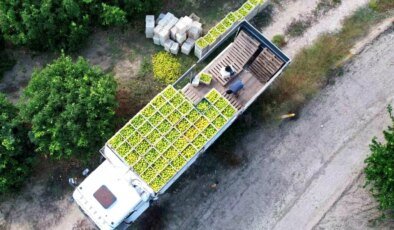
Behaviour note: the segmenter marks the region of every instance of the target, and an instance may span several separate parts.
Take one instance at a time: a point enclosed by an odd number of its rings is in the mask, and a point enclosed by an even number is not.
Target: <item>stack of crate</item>
[[[145,20],[146,24],[145,30],[146,38],[153,38],[154,34],[155,20],[155,19],[153,15],[147,15]]]
[[[169,12],[165,14],[161,14],[155,22],[154,16],[150,15],[146,15],[146,26],[145,33],[147,38],[153,38],[154,44],[163,46],[167,52],[170,52],[177,55],[179,51],[188,55],[194,47],[195,40],[201,37],[202,33],[202,24],[196,20],[193,20],[192,17],[186,16],[179,19]]]

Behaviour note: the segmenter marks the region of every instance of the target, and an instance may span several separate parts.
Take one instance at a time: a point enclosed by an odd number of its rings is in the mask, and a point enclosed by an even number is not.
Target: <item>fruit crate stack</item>
[[[187,163],[191,159],[204,148],[204,147],[225,125],[230,119],[234,117],[237,111],[217,90],[213,89],[204,97],[202,101],[195,106],[180,92],[176,90],[173,86],[168,86],[136,115],[108,141],[107,145],[121,157],[155,192],[159,192]]]
[[[172,13],[168,12],[168,13],[160,15],[157,21],[157,26],[154,22],[152,30],[152,24],[150,18],[150,16],[146,18],[146,38],[153,38],[154,44],[163,46],[167,52],[171,52],[172,54],[176,54],[180,51],[185,54],[188,55],[194,47],[195,40],[201,37],[202,31],[202,25],[199,21],[195,20],[191,17],[187,16],[179,18],[175,17]]]
[[[264,8],[266,4],[265,0],[248,0],[236,11],[230,13],[214,27],[210,29],[206,35],[196,40],[194,55],[200,59],[203,55],[207,53],[209,49],[216,45],[220,40],[222,38],[226,36],[234,27],[238,25],[238,23],[244,19],[249,20],[255,16],[259,11]]]

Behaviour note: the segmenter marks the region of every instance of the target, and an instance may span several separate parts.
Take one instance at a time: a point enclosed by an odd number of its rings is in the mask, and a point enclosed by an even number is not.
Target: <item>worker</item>
[[[231,84],[229,88],[226,92],[228,94],[233,94],[237,96],[240,90],[242,90],[244,87],[244,85],[242,81],[240,80],[235,81],[233,84]]]

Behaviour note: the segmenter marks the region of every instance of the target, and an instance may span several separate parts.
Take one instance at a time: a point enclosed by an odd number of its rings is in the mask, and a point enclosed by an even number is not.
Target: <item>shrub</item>
[[[285,46],[286,44],[285,37],[282,35],[275,35],[272,40],[272,41],[276,46],[281,47]]]
[[[7,101],[4,95],[0,93],[0,194],[12,191],[16,189],[22,185],[30,171],[30,166],[32,162],[33,158],[29,150],[29,143],[26,130],[23,125],[17,117],[18,111],[11,103]]]
[[[166,84],[172,83],[174,82],[180,77],[181,73],[181,65],[178,58],[166,52],[163,51],[156,54],[152,57],[153,71],[154,77],[159,81]]]
[[[383,132],[385,141],[385,143],[378,142],[376,138],[372,139],[372,144],[370,145],[370,149],[372,153],[365,161],[366,165],[365,172],[366,176],[367,184],[371,185],[371,191],[373,195],[377,200],[379,204],[380,209],[384,211],[387,210],[394,210],[394,117],[392,113],[392,109],[389,105],[388,110],[390,116],[392,124]]]
[[[32,130],[31,136],[33,143],[37,145],[37,151],[45,154],[49,154],[56,159],[70,157],[74,155],[88,157],[89,154],[96,152],[106,139],[108,139],[113,132],[113,127],[114,111],[116,107],[115,93],[116,91],[116,83],[112,76],[106,75],[99,69],[95,67],[91,67],[85,59],[80,58],[74,63],[71,58],[62,54],[61,57],[41,70],[35,71],[29,84],[23,93],[21,107],[21,115],[23,119],[31,124]]]
[[[102,3],[102,12],[100,16],[101,18],[101,24],[105,26],[111,26],[109,25],[119,26],[124,24],[127,23],[126,14],[126,12],[116,6],[111,6],[104,3]]]

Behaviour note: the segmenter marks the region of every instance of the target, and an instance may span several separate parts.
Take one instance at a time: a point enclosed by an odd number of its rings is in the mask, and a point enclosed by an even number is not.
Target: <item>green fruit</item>
[[[116,150],[117,153],[122,157],[126,156],[130,151],[131,150],[131,146],[128,144],[124,142],[123,144],[119,146]]]
[[[212,103],[212,104],[215,103],[218,98],[222,97],[222,95],[215,89],[214,89],[210,91],[205,97],[208,101]]]
[[[173,129],[166,135],[166,139],[170,141],[172,144],[180,135],[179,131],[175,130],[177,129]]]
[[[137,128],[142,124],[144,123],[145,119],[139,114],[138,114],[134,116],[130,121],[131,124],[136,128]]]
[[[177,125],[176,128],[182,133],[186,131],[191,125],[186,119],[181,120]]]
[[[211,107],[210,109],[205,112],[205,116],[210,120],[208,121],[214,121],[217,116],[219,115],[219,113],[215,108]]]
[[[211,83],[212,79],[212,75],[207,73],[201,73],[200,76],[200,82],[201,82],[208,85]]]
[[[171,123],[166,120],[165,120],[156,128],[158,129],[160,133],[164,134],[168,132],[172,127]]]
[[[138,130],[142,135],[146,136],[153,128],[148,122],[145,122]]]
[[[124,140],[122,136],[118,134],[114,136],[108,141],[110,142],[108,142],[110,146],[114,149],[116,149]]]
[[[189,145],[189,146],[185,148],[182,152],[182,155],[187,159],[191,159],[197,152],[197,150],[191,145]]]
[[[204,38],[203,36],[202,38],[200,38],[196,41],[196,45],[202,49],[208,46],[209,44]]]
[[[185,100],[180,94],[176,94],[171,100],[172,101],[170,101],[172,105],[176,108],[182,104]]]
[[[198,149],[200,149],[206,144],[207,140],[206,138],[201,135],[200,135],[196,138],[194,138],[196,139],[192,142],[194,146]]]
[[[182,117],[182,116],[179,112],[175,111],[174,112],[170,114],[167,118],[172,124],[176,124]]]
[[[209,139],[210,139],[215,136],[215,135],[217,132],[217,130],[211,125],[210,125],[204,130],[203,134]]]
[[[186,163],[186,161],[180,154],[175,160],[171,162],[171,164],[175,169],[179,171]]]
[[[147,137],[147,140],[152,144],[154,144],[159,138],[160,140],[161,135],[160,134],[157,130],[153,130]]]
[[[233,117],[233,116],[236,112],[236,111],[233,107],[229,106],[225,108],[222,112],[223,115],[228,119]]]
[[[145,118],[149,118],[151,116],[155,113],[155,108],[151,105],[147,105],[141,112],[141,113]]]
[[[165,118],[161,116],[161,114],[156,112],[156,113],[149,118],[149,122],[153,125],[155,126],[159,124],[159,123]]]
[[[183,115],[186,115],[187,114],[193,109],[193,105],[190,103],[185,101],[178,109]]]
[[[166,101],[161,95],[156,96],[151,102],[153,106],[157,109],[158,109],[167,102]]]
[[[147,169],[141,177],[143,180],[149,183],[150,182],[154,179],[155,179],[156,175],[154,171],[149,169],[148,171]]]
[[[196,108],[202,112],[203,112],[209,109],[210,105],[208,102],[209,101],[203,100],[197,104]]]
[[[133,168],[138,175],[143,175],[143,174],[148,168],[148,163],[146,162],[142,159],[141,160],[137,162],[137,163],[133,165]]]
[[[147,162],[151,164],[152,163],[156,161],[156,160],[160,155],[156,150],[152,148],[153,149],[151,149],[146,153],[144,157]]]
[[[164,153],[167,149],[169,147],[170,143],[164,139],[162,139],[155,145],[157,146],[155,146],[158,152],[160,153]]]
[[[221,111],[225,109],[229,104],[229,103],[226,99],[222,98],[220,98],[215,102],[214,106],[218,109],[216,110]]]
[[[173,86],[169,85],[164,91],[163,89],[162,95],[169,100],[174,96],[177,92]]]
[[[131,152],[127,155],[125,159],[128,164],[131,165],[138,161],[139,157],[139,155],[135,152],[133,151]]]
[[[184,135],[185,135],[185,136],[188,140],[189,141],[191,142],[198,134],[199,133],[197,129],[193,127],[190,127],[192,128],[188,128],[190,129],[186,131]]]
[[[196,110],[191,110],[193,111],[189,111],[191,112],[186,116],[187,120],[193,123],[198,120],[201,116]]]
[[[148,142],[144,140],[145,141],[143,141],[139,144],[137,145],[135,149],[136,151],[139,155],[143,155],[149,150],[150,146]]]
[[[196,122],[195,126],[196,126],[198,130],[202,131],[203,130],[209,125],[209,121],[206,118],[202,117]]]
[[[128,124],[122,128],[119,133],[123,136],[123,138],[127,139],[130,136],[135,132],[135,128],[129,124]]]
[[[166,159],[170,160],[174,160],[179,154],[174,147],[171,147],[163,154]]]
[[[127,141],[130,145],[134,147],[138,145],[143,139],[143,137],[139,134],[136,132],[128,138]]]
[[[180,138],[174,142],[174,146],[178,151],[182,151],[187,145],[188,144],[186,140],[184,138]]]
[[[174,107],[173,107],[168,103],[166,103],[166,104],[162,106],[160,110],[161,114],[164,114],[162,115],[166,116],[168,115],[174,111]]]
[[[224,117],[220,116],[219,116],[213,121],[213,125],[218,129],[221,129],[227,122],[227,121]]]

